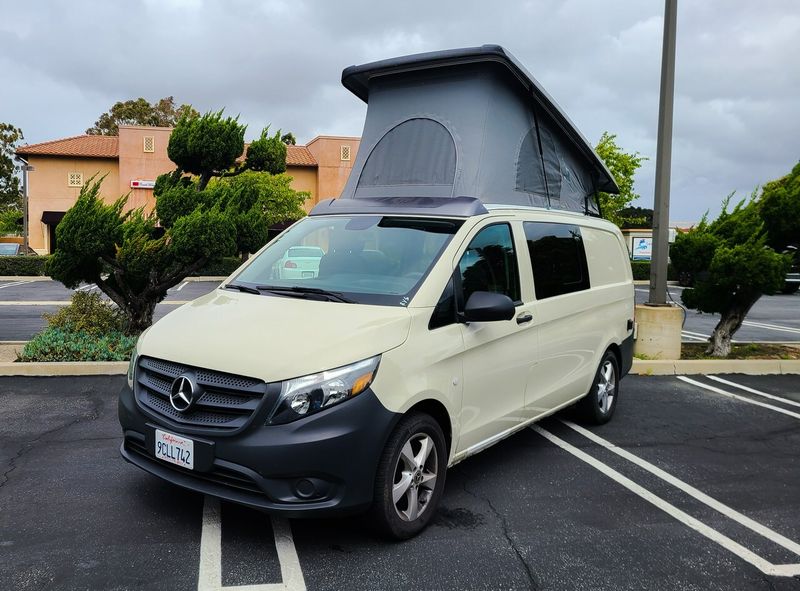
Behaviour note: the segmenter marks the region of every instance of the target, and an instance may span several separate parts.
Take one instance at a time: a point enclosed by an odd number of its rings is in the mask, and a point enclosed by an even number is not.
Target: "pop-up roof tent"
[[[314,214],[354,208],[353,198],[363,206],[399,201],[424,206],[443,205],[444,198],[457,198],[451,204],[484,203],[547,207],[598,215],[596,192],[619,192],[614,179],[589,144],[547,93],[512,55],[498,45],[481,46],[400,57],[347,68],[342,73],[342,84],[369,105],[361,145],[348,182],[339,200],[320,204]]]

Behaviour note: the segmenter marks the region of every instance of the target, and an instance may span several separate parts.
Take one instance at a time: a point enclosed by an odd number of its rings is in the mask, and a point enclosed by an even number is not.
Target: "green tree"
[[[786,177],[767,183],[763,188],[760,203],[760,210],[767,232],[769,245],[777,251],[782,251],[791,246],[800,247],[800,163],[798,163]]]
[[[182,116],[192,114],[197,115],[197,111],[187,104],[176,106],[173,96],[169,96],[152,103],[143,98],[117,102],[107,112],[102,114],[91,128],[87,129],[86,133],[90,135],[106,135],[113,136],[118,135],[118,126],[123,125],[139,125],[169,127],[173,127]]]
[[[233,169],[237,159],[244,152],[244,134],[247,126],[238,123],[238,117],[223,118],[223,110],[215,113],[207,113],[203,116],[193,113],[185,114],[178,122],[170,137],[167,151],[169,157],[177,166],[180,172],[186,172],[199,176],[198,190],[203,191],[212,177],[221,175]]]
[[[693,287],[682,291],[682,301],[687,307],[703,312],[720,314],[720,318],[710,338],[706,354],[723,357],[730,353],[732,337],[740,327],[748,312],[763,294],[771,295],[782,287],[789,264],[788,257],[777,252],[768,246],[769,238],[761,216],[759,200],[754,196],[739,203],[729,212],[730,195],[724,200],[721,215],[709,224],[705,217],[698,226],[689,232],[678,235],[670,251],[671,261],[678,272],[691,274],[694,281]]]
[[[623,211],[635,200],[639,198],[638,194],[634,192],[634,175],[646,159],[637,152],[627,154],[616,142],[616,135],[604,132],[595,148],[595,150],[611,173],[615,180],[620,190],[618,194],[611,194],[602,192],[598,194],[601,215],[621,227],[626,222],[636,225],[644,221],[636,217],[627,217]]]
[[[269,172],[271,174],[279,174],[285,172],[286,168],[287,149],[287,145],[282,139],[280,135],[280,130],[273,136],[268,136],[268,127],[262,131],[261,137],[250,144],[247,150],[246,161],[246,167],[252,170]]]
[[[19,142],[24,139],[22,130],[11,124],[0,122],[0,212],[12,209],[21,211],[22,199],[20,188],[20,179],[18,175],[19,168],[14,161],[16,147]]]
[[[296,138],[292,132],[288,132],[280,136],[280,141],[286,144],[287,145],[296,145]]]
[[[186,115],[177,123],[169,145],[179,169],[158,177],[154,193],[156,201],[154,212],[147,214],[141,208],[125,212],[126,196],[108,204],[100,196],[101,179],[90,179],[81,191],[76,203],[66,214],[57,229],[58,248],[48,262],[47,273],[71,288],[83,281],[94,283],[125,313],[128,333],[139,333],[151,324],[156,305],[166,296],[167,290],[198,269],[227,255],[257,250],[266,242],[268,225],[279,221],[294,220],[304,215],[301,205],[307,195],[290,189],[290,178],[285,175],[272,176],[267,172],[248,171],[245,164],[235,164],[242,151],[244,126],[218,112],[202,116]]]

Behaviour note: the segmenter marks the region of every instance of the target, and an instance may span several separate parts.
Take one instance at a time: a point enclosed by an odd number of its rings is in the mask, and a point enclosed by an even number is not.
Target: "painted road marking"
[[[685,382],[705,389],[737,400],[769,409],[782,414],[798,419],[800,419],[800,414],[778,407],[755,400],[732,393],[726,391],[703,383],[684,376],[676,376],[676,378]]]
[[[793,541],[742,514],[652,464],[571,421],[561,420],[562,423],[597,444],[647,471],[736,522],[799,556],[800,556],[800,544]]]
[[[707,341],[709,337],[704,336],[693,333],[686,331],[682,331],[682,337],[686,338],[686,339],[698,341],[702,342]]]
[[[230,586],[222,587],[222,548],[221,535],[220,502],[217,497],[205,496],[203,511],[200,550],[200,558],[197,591],[221,591],[225,590],[246,591],[305,591],[306,587],[299,560],[294,543],[290,525],[287,519],[271,516],[275,545],[281,569],[282,583]]]
[[[181,291],[188,283],[188,281],[185,281],[178,287],[176,291]]]
[[[756,390],[747,386],[735,383],[713,375],[706,375],[709,379],[749,392],[756,395],[775,400],[788,405],[800,407],[800,402],[784,398]]]
[[[97,284],[91,283],[93,284],[84,285],[77,288],[73,291],[79,292],[77,291],[87,291],[87,292],[97,288]]]
[[[800,328],[772,324],[760,322],[750,321],[743,321],[743,325],[771,330],[776,331],[793,333],[794,334],[800,334]]]
[[[13,282],[2,285],[0,285],[0,289],[27,284],[27,283],[31,283],[31,281],[15,281],[17,282]]]
[[[773,564],[733,540],[659,497],[607,465],[537,425],[533,425],[531,428],[552,443],[581,460],[682,523],[706,537],[755,567],[765,574],[769,575],[790,577],[800,575],[800,564],[782,565]]]

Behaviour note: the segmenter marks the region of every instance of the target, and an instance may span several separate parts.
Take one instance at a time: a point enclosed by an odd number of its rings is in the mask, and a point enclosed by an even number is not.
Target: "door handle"
[[[525,323],[530,322],[533,320],[533,316],[529,313],[523,313],[516,317],[516,321],[518,325],[524,324]]]

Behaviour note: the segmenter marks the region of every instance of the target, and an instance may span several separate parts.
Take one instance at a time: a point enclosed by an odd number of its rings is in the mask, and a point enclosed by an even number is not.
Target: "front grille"
[[[178,424],[211,430],[215,432],[236,430],[246,425],[261,403],[267,391],[267,384],[262,380],[244,376],[239,376],[148,357],[140,357],[136,374],[136,396],[139,403],[143,408],[158,416]],[[169,398],[174,380],[183,374],[191,375],[203,393],[187,412],[178,412],[171,404]]]

